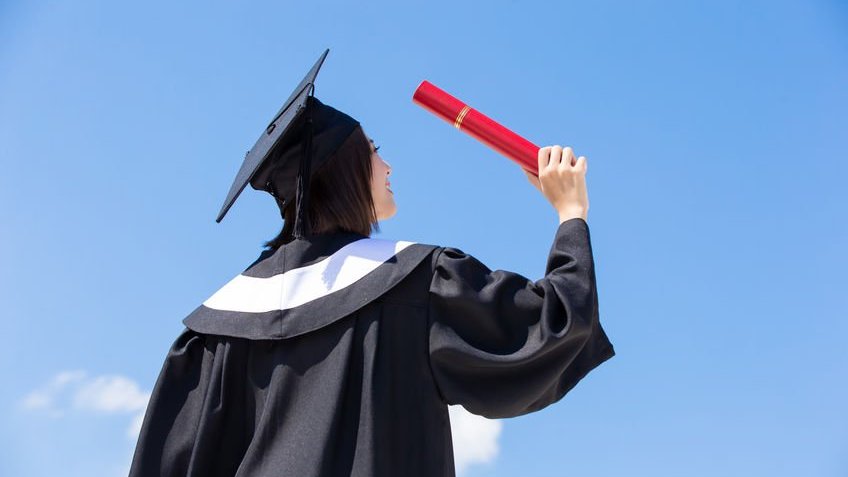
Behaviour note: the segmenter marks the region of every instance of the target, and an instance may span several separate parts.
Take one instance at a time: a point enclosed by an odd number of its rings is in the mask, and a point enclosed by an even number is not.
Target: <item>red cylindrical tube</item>
[[[485,144],[515,162],[525,170],[538,176],[538,153],[539,147],[476,110],[424,79],[413,94],[413,102],[419,105]]]

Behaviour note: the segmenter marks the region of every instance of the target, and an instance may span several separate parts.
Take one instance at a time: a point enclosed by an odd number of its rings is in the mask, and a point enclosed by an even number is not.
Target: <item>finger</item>
[[[575,164],[575,168],[577,169],[585,172],[587,169],[587,160],[585,156],[580,156],[577,160]]]
[[[541,147],[538,152],[538,169],[540,173],[547,165],[549,160],[550,154],[550,147]]]
[[[561,161],[562,153],[563,152],[562,147],[558,145],[553,145],[555,146],[551,146],[551,151],[549,165],[551,168],[559,167]]]
[[[574,153],[572,147],[566,146],[563,150],[562,155],[562,159],[561,161],[565,166],[572,167],[576,164]]]

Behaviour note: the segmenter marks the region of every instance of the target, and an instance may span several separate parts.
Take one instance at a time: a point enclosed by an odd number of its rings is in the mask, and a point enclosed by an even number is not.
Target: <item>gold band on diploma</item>
[[[468,112],[471,108],[470,107],[466,105],[462,109],[457,116],[455,120],[454,125],[457,129],[460,129],[462,121]]]

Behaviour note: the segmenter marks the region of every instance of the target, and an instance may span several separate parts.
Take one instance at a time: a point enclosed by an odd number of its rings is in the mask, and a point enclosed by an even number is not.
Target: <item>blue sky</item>
[[[556,213],[514,164],[411,103],[413,89],[425,78],[539,145],[569,145],[588,158],[589,219],[597,270],[601,320],[618,352],[559,402],[535,414],[488,423],[453,411],[465,476],[840,476],[848,474],[848,303],[846,206],[848,167],[848,9],[840,2],[431,2],[420,4],[173,2],[5,2],[0,5],[0,279],[3,390],[0,394],[0,475],[124,476],[135,444],[133,429],[184,315],[251,262],[281,226],[272,197],[248,189],[219,225],[214,220],[245,152],[321,51],[331,48],[315,87],[318,98],[358,118],[393,168],[391,182],[400,211],[374,236],[456,246],[490,265],[540,279],[557,223]]]

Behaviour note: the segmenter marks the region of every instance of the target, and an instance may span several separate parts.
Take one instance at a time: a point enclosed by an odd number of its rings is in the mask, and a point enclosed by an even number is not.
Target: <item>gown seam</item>
[[[448,404],[444,395],[438,384],[435,372],[434,373],[430,355],[430,331],[432,326],[431,315],[431,308],[430,304],[431,298],[431,294],[428,288],[427,298],[426,325],[426,356],[428,367],[430,372],[431,380],[438,396],[442,403],[446,405]],[[439,258],[444,251],[446,247],[441,247],[436,255],[434,263],[438,263]],[[430,276],[432,284],[432,277],[435,272],[434,266],[431,263],[431,272]]]

